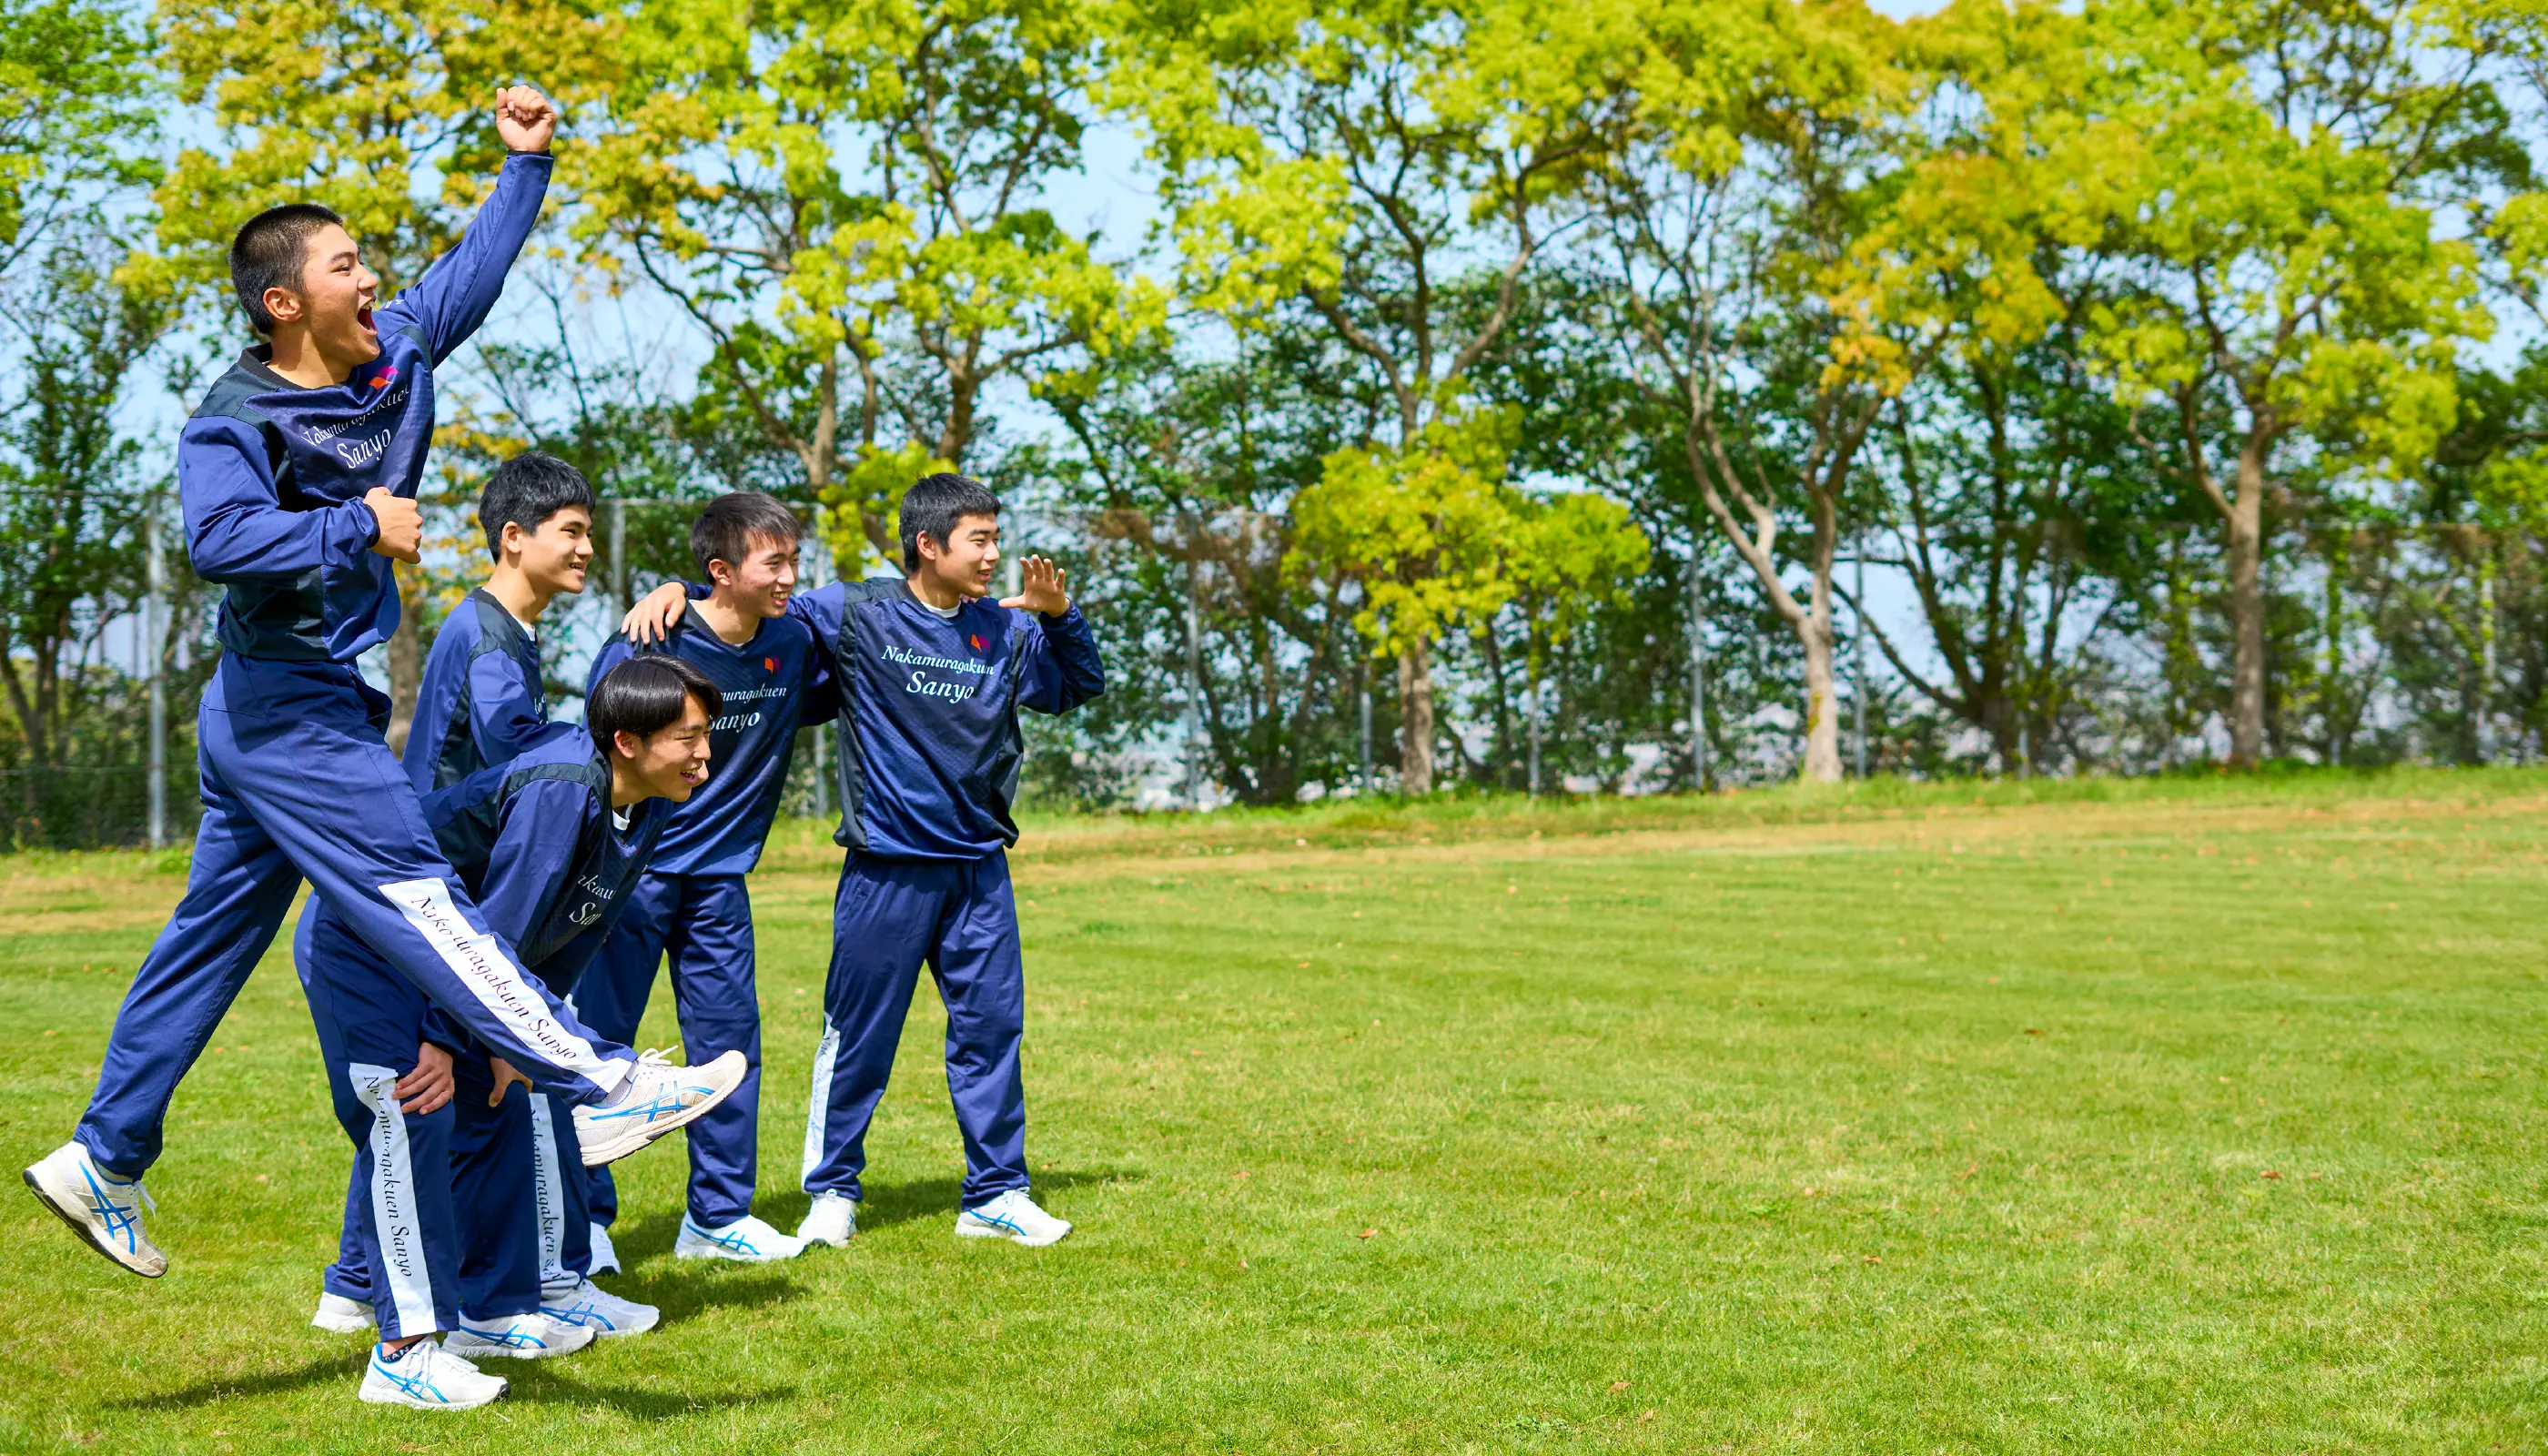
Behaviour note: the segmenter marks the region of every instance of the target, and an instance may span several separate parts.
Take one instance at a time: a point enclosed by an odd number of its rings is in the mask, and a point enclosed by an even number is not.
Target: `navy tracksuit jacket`
[[[561,732],[582,737],[582,727],[549,722],[537,641],[502,603],[482,588],[470,592],[439,628],[420,680],[416,709],[402,762],[419,796],[456,783],[482,769],[510,760],[537,742]]]
[[[373,1303],[384,1338],[449,1326],[454,1313],[485,1321],[537,1309],[544,1291],[571,1290],[590,1270],[589,1216],[570,1105],[552,1094],[508,1095],[501,1107],[488,1108],[490,1048],[430,1010],[348,927],[331,902],[313,897],[303,917],[295,949],[329,1072],[339,1120],[357,1145],[342,1253],[323,1281],[329,1292]],[[517,947],[532,975],[555,995],[569,991],[626,906],[674,807],[660,798],[632,805],[624,830],[612,822],[609,767],[589,736],[550,736],[511,761],[480,771],[422,802],[437,842],[496,931]],[[453,1052],[456,1092],[451,1104],[429,1116],[403,1113],[379,1080],[412,1068],[417,1041],[430,1040]],[[412,1251],[401,1242],[399,1210],[416,1210]],[[371,1059],[405,1046],[395,1064]]]
[[[746,643],[727,644],[690,611],[656,650],[681,657],[706,673],[724,694],[721,715],[711,727],[709,779],[675,810],[634,899],[575,991],[575,1011],[597,1034],[634,1042],[659,962],[667,959],[687,1059],[702,1062],[733,1048],[744,1052],[751,1068],[733,1095],[685,1129],[690,1162],[685,1218],[703,1231],[722,1228],[749,1214],[757,1180],[758,1115],[762,1046],[752,910],[746,883],[777,811],[798,728],[833,716],[829,655],[798,616],[763,620]],[[616,1221],[616,1192],[609,1168],[587,1172],[592,1215],[604,1226]],[[607,645],[592,667],[592,683],[639,650],[621,638]]]
[[[275,374],[254,348],[217,381],[181,432],[176,464],[189,552],[197,573],[228,588],[218,623],[223,652],[198,712],[202,816],[186,895],[138,970],[106,1047],[96,1091],[75,1135],[99,1163],[120,1176],[139,1176],[157,1157],[167,1103],[274,936],[305,877],[405,979],[543,1085],[580,1102],[597,1100],[619,1084],[633,1058],[625,1047],[598,1041],[522,975],[510,946],[492,932],[436,848],[414,791],[382,739],[390,703],[356,673],[354,659],[394,631],[400,607],[390,561],[371,552],[378,526],[361,497],[376,486],[413,497],[434,425],[434,368],[477,328],[500,294],[505,272],[535,223],[552,163],[547,156],[513,155],[463,239],[376,317],[383,352],[339,385],[305,390]]]
[[[968,1164],[960,1200],[968,1209],[1028,1183],[1020,1049],[1024,1020],[1023,958],[1004,850],[1018,838],[1010,812],[1025,752],[1018,708],[1058,715],[1102,693],[1105,674],[1096,642],[1075,606],[1051,618],[971,598],[948,621],[935,613],[897,577],[828,586],[789,603],[831,649],[841,701],[837,726],[842,819],[835,838],[849,851],[836,895],[834,941],[803,1153],[802,1187],[860,1198],[864,1135],[884,1090],[921,965],[930,964],[948,1012],[947,1075]]]

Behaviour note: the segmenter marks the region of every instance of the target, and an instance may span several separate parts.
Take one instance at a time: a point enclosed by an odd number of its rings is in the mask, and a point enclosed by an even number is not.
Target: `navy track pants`
[[[296,958],[311,1011],[333,1108],[355,1150],[343,1241],[349,1271],[327,1282],[331,1292],[371,1302],[384,1340],[453,1328],[461,1302],[459,1229],[454,1210],[450,1149],[456,1109],[449,1104],[429,1114],[403,1112],[393,1089],[398,1080],[415,1068],[427,1002],[418,990],[342,928],[318,915],[304,914],[296,939]]]
[[[389,701],[345,665],[243,658],[226,652],[208,684],[198,715],[202,818],[186,893],[137,972],[107,1045],[96,1091],[75,1135],[98,1162],[119,1176],[138,1177],[157,1159],[169,1101],[275,936],[304,879],[404,978],[539,1083],[576,1103],[598,1101],[625,1078],[633,1053],[592,1037],[551,996],[521,973],[511,947],[493,933],[435,845],[415,792],[382,738]]]
[[[863,1139],[884,1091],[921,967],[930,965],[947,1011],[946,1073],[967,1159],[960,1200],[967,1209],[1029,1184],[1025,1158],[1026,1113],[1020,1057],[1025,1004],[1018,923],[1005,853],[967,862],[893,861],[852,854],[845,863],[836,897],[833,951],[825,991],[825,1031],[816,1052],[801,1184],[808,1193],[838,1192],[859,1200],[865,1157]]]
[[[723,1103],[685,1128],[690,1166],[685,1213],[702,1228],[722,1228],[750,1214],[756,1186],[762,1041],[752,910],[744,874],[691,875],[647,873],[641,876],[607,938],[575,986],[572,1008],[596,1035],[632,1044],[646,1008],[659,962],[668,959],[685,1060],[695,1065],[734,1049],[744,1052],[749,1066],[744,1080]],[[588,1200],[594,1220],[608,1227],[616,1220],[617,1200],[610,1172],[604,1167],[587,1170]]]

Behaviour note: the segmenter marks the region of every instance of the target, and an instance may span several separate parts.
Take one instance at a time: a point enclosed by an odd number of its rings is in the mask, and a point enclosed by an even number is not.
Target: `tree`
[[[0,277],[42,244],[53,220],[82,208],[84,190],[147,183],[155,168],[132,146],[151,134],[150,85],[141,38],[119,8],[86,0],[0,0]]]
[[[1946,673],[1937,678],[1915,666],[1860,601],[1852,605],[1898,675],[1928,700],[1988,736],[2001,773],[2026,774],[2048,764],[2074,690],[2096,668],[2084,648],[2133,597],[2129,577],[2138,521],[2166,513],[2157,489],[2170,462],[2138,439],[2129,414],[2088,367],[2080,339],[2090,311],[2107,303],[2110,264],[2094,250],[2113,223],[2110,198],[2078,183],[2125,139],[2112,120],[2079,116],[2070,105],[2095,61],[2078,18],[2054,6],[1962,5],[1907,29],[1904,57],[1928,74],[1930,123],[1897,142],[1905,180],[1838,270],[1839,355],[1900,387],[1884,412],[1880,458],[1891,498],[1880,511],[1896,547],[1881,563],[1907,576]],[[1928,368],[1885,379],[1903,360],[1922,357]]]
[[[1341,535],[1304,559],[1348,560],[1408,593],[1382,635],[1394,645],[1403,691],[1402,784],[1412,793],[1432,783],[1432,600],[1461,594],[1464,570],[1429,558],[1399,573],[1357,553],[1392,540],[1457,556],[1468,548],[1439,536],[1478,496],[1427,432],[1460,418],[1468,378],[1513,318],[1524,282],[1552,235],[1585,216],[1580,186],[1623,98],[1635,32],[1616,3],[1554,8],[1517,0],[1401,0],[1267,7],[1250,0],[1204,0],[1168,7],[1126,7],[1111,97],[1139,122],[1160,174],[1188,301],[1243,330],[1266,327],[1290,310],[1304,313],[1382,377],[1387,408],[1353,457],[1337,456],[1329,495],[1388,505],[1382,480],[1438,491],[1394,525]],[[1456,280],[1480,271],[1495,279],[1496,301],[1480,317],[1464,318]]]
[[[2435,51],[2420,7],[2124,4],[2093,9],[2089,42],[2108,62],[2076,104],[2113,122],[2118,144],[2083,184],[2122,193],[2121,228],[2109,250],[2125,269],[2121,296],[2098,312],[2089,346],[2126,401],[2164,420],[2179,463],[2222,529],[2231,645],[2230,762],[2252,768],[2266,751],[2267,602],[2262,576],[2272,500],[2288,498],[2285,476],[2307,456],[2321,480],[2346,472],[2412,473],[2453,421],[2456,350],[2490,332],[2474,246],[2441,227],[2445,211],[2515,169],[2501,140],[2504,117],[2474,56]]]
[[[318,4],[312,0],[250,0],[234,5],[166,0],[161,11],[164,54],[184,99],[211,107],[225,149],[185,148],[155,194],[166,269],[219,318],[236,318],[228,301],[226,249],[238,225],[265,208],[292,201],[317,201],[340,213],[388,300],[452,244],[488,189],[502,156],[486,106],[499,86],[547,71],[572,82],[601,77],[615,23],[550,0],[497,6],[492,0],[425,0],[412,4]],[[403,746],[421,673],[419,573],[400,572],[403,611],[387,654],[394,705],[389,742]],[[439,193],[422,196],[423,180],[439,172]],[[573,101],[572,83],[553,98]]]
[[[1803,777],[1824,782],[1841,777],[1831,572],[1861,452],[1884,403],[1924,369],[1937,348],[1934,338],[1884,350],[1842,310],[1851,251],[1882,215],[1902,82],[1889,68],[1894,40],[1888,24],[1857,8],[1778,6],[1734,15],[1660,3],[1644,13],[1647,54],[1638,72],[1639,104],[1601,175],[1607,262],[1617,291],[1620,345],[1653,398],[1676,412],[1697,500],[1692,533],[1713,529],[1729,542],[1804,652]],[[1802,518],[1803,597],[1786,583],[1782,534]]]
[[[69,728],[79,717],[85,688],[78,663],[106,623],[131,608],[142,592],[137,526],[149,505],[138,446],[116,426],[127,381],[170,325],[171,309],[163,296],[116,282],[121,253],[106,218],[89,213],[45,252],[34,292],[9,304],[6,318],[23,342],[19,388],[0,410],[0,686],[30,765],[45,770],[62,765]],[[32,774],[23,780],[32,818],[40,783]]]
[[[1163,296],[1099,256],[1096,229],[1072,229],[1046,206],[1045,188],[1079,165],[1097,35],[1073,0],[839,0],[774,7],[659,0],[636,8],[604,130],[570,147],[571,173],[590,207],[581,234],[678,300],[715,348],[699,382],[798,462],[810,496],[833,507],[843,562],[869,550],[898,562],[891,503],[917,474],[965,465],[985,436],[991,392],[1005,384],[1029,389],[1149,334],[1163,321]]]

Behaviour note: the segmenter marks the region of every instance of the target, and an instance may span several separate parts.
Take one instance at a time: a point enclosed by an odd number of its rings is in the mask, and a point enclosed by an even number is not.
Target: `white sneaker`
[[[1043,1211],[1024,1189],[1012,1189],[980,1206],[962,1211],[956,1221],[955,1233],[962,1237],[1007,1238],[1029,1247],[1042,1247],[1058,1241],[1072,1231],[1072,1226]]]
[[[749,1215],[719,1228],[703,1228],[685,1214],[675,1248],[677,1258],[718,1258],[744,1262],[768,1262],[796,1257],[802,1250],[803,1242]]]
[[[594,1223],[589,1225],[591,1251],[591,1273],[594,1275],[621,1273],[622,1268],[609,1237],[607,1226]]]
[[[490,1321],[476,1321],[463,1317],[458,1328],[446,1334],[445,1343],[450,1353],[471,1358],[540,1359],[566,1355],[592,1344],[597,1332],[590,1326],[551,1319],[544,1311],[516,1315]]]
[[[468,1409],[486,1405],[505,1395],[510,1387],[503,1378],[483,1374],[468,1362],[441,1349],[434,1339],[427,1337],[416,1341],[394,1356],[375,1343],[358,1394],[364,1403],[406,1406],[420,1409]]]
[[[24,1170],[22,1177],[41,1202],[92,1247],[129,1271],[153,1279],[165,1273],[167,1258],[146,1238],[141,1222],[142,1207],[156,1208],[138,1179],[121,1180],[96,1165],[85,1147],[74,1139]]]
[[[599,1339],[633,1336],[653,1329],[661,1320],[661,1310],[612,1295],[586,1279],[567,1291],[556,1293],[543,1292],[540,1315],[552,1321],[589,1328]]]
[[[376,1317],[370,1304],[323,1292],[310,1322],[317,1328],[337,1333],[354,1333],[373,1330]]]
[[[601,1166],[628,1155],[714,1108],[741,1083],[749,1067],[741,1050],[730,1050],[708,1063],[693,1067],[675,1066],[658,1050],[644,1051],[612,1095],[602,1104],[576,1107],[573,1114],[585,1167]]]
[[[855,1237],[857,1202],[844,1194],[827,1191],[816,1195],[795,1235],[801,1245],[846,1246]]]

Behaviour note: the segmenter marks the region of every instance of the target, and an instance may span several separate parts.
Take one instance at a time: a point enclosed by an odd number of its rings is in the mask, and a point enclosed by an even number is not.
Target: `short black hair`
[[[691,548],[702,581],[712,581],[709,563],[720,560],[738,566],[750,553],[752,540],[757,537],[792,544],[802,536],[802,526],[792,512],[776,499],[761,492],[728,493],[707,502],[691,529]]]
[[[341,217],[328,208],[313,203],[293,203],[271,208],[255,216],[239,228],[229,249],[229,266],[234,292],[252,329],[260,335],[270,335],[276,322],[264,304],[264,293],[275,287],[302,289],[309,238],[327,225],[343,226]]]
[[[561,458],[536,450],[522,452],[501,463],[486,483],[479,508],[479,521],[484,531],[491,557],[500,562],[500,538],[505,523],[519,524],[526,532],[535,532],[552,516],[566,508],[581,506],[590,514],[596,508],[592,487],[581,471]]]
[[[711,723],[721,714],[722,696],[712,680],[699,668],[682,659],[658,653],[642,653],[619,664],[594,684],[587,697],[586,716],[590,734],[606,761],[613,750],[616,734],[624,731],[645,739],[681,721],[685,700],[697,699]]]
[[[946,548],[958,521],[965,515],[999,516],[1002,506],[999,498],[978,481],[953,473],[939,473],[920,478],[903,496],[899,510],[899,533],[905,571],[916,571],[921,565],[918,537],[925,532]]]

